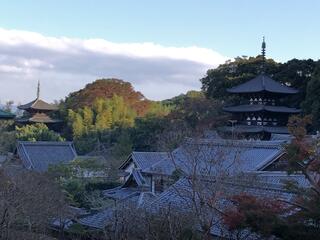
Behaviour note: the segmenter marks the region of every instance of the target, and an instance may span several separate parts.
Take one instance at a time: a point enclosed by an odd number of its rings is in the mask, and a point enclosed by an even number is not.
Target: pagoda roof
[[[0,110],[0,119],[12,119],[16,116],[15,115],[9,112],[3,111],[5,110]]]
[[[36,99],[26,104],[18,106],[19,109],[24,110],[32,110],[30,109],[37,110],[46,110],[51,111],[58,110],[58,107],[56,105],[50,104],[38,98],[36,98]]]
[[[256,77],[255,78],[244,83],[228,89],[226,90],[230,93],[254,93],[261,92],[265,91],[273,93],[288,94],[294,94],[298,92],[296,89],[289,87],[274,80],[268,76],[264,74],[261,74]]]
[[[30,117],[23,117],[16,119],[17,122],[24,123],[58,123],[62,121],[59,119],[54,119],[47,115],[48,114],[42,113],[37,113]]]
[[[241,105],[226,107],[223,108],[224,111],[229,112],[256,112],[265,111],[269,112],[286,113],[300,113],[301,111],[300,109],[287,107],[285,106],[274,106],[259,104],[248,104],[246,105]]]
[[[260,133],[265,132],[270,133],[285,134],[289,134],[287,127],[283,126],[284,127],[278,126],[279,127],[267,126],[253,126],[241,125],[237,125],[233,127],[233,128],[229,126],[226,126],[221,129],[222,131],[240,133]]]

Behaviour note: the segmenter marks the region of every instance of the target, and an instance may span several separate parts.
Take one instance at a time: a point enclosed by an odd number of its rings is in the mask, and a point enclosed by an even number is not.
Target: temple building
[[[15,116],[15,115],[9,112],[2,110],[0,110],[0,120],[9,120],[14,118]]]
[[[292,107],[284,106],[280,100],[299,91],[295,89],[280,83],[274,80],[263,72],[253,79],[229,89],[226,91],[233,94],[237,94],[244,99],[239,105],[224,107],[224,111],[232,113],[232,120],[230,120],[231,126],[225,127],[224,130],[230,133],[239,135],[251,138],[258,138],[267,140],[271,138],[271,134],[288,134],[287,123],[290,115],[300,113],[302,110]],[[263,39],[262,47],[263,66],[265,60],[265,49],[266,45]]]
[[[26,104],[18,106],[18,110],[19,109],[24,111],[22,117],[17,118],[16,121],[19,124],[26,124],[43,123],[47,125],[51,128],[60,123],[61,123],[61,120],[53,117],[54,112],[58,110],[58,106],[51,104],[48,103],[40,99],[40,83],[38,82],[37,94],[37,98],[34,100]]]

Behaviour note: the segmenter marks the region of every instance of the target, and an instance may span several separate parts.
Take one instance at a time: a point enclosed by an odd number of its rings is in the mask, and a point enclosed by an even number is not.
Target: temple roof
[[[29,169],[41,172],[46,171],[50,165],[65,163],[69,163],[77,157],[77,154],[74,147],[72,142],[65,142],[43,141],[33,142],[19,141],[17,147],[17,153],[23,164],[27,169]]]
[[[58,123],[62,121],[63,120],[57,119],[52,119],[51,117],[44,113],[37,113],[30,117],[23,117],[16,119],[17,122],[24,123]]]
[[[16,116],[14,114],[1,110],[0,111],[0,119],[12,119]]]
[[[190,139],[182,145],[173,151],[170,159],[164,159],[155,163],[150,167],[141,172],[148,174],[167,175],[172,175],[174,171],[178,169],[187,175],[191,175],[195,172],[200,173],[203,175],[209,175],[216,176],[218,172],[222,171],[231,175],[236,174],[242,171],[256,171],[262,166],[277,158],[283,154],[282,145],[285,141],[246,141],[242,140],[208,139]],[[197,164],[194,166],[193,160],[197,158]]]
[[[58,110],[58,107],[56,105],[50,104],[38,98],[36,98],[36,99],[29,103],[22,105],[18,106],[19,109],[24,110],[28,110],[32,109],[37,110],[46,110],[51,111]]]
[[[294,94],[298,92],[296,89],[289,87],[274,80],[268,76],[264,74],[261,74],[256,77],[255,78],[244,83],[231,88],[227,89],[228,92],[233,93],[254,93],[266,91],[268,92],[284,94]]]
[[[263,126],[255,126],[239,125],[235,125],[234,128],[226,126],[226,127],[221,128],[222,131],[232,132],[233,131],[236,133],[260,133],[264,132],[271,133],[285,134],[289,134],[287,127],[281,127]]]
[[[131,162],[132,160],[139,169],[144,170],[150,167],[154,164],[165,159],[168,159],[170,154],[167,152],[137,152],[133,151],[128,158],[119,168],[120,170],[124,170]]]
[[[299,113],[302,111],[299,109],[295,108],[291,108],[283,106],[272,106],[268,105],[258,104],[252,105],[248,104],[246,105],[242,105],[227,107],[223,107],[224,111],[229,112],[256,112],[265,111],[269,112],[286,113]]]

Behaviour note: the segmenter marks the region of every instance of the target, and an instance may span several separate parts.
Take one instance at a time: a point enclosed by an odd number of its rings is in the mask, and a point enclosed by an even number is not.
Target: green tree
[[[68,111],[68,123],[71,127],[74,139],[84,134],[85,130],[84,132],[85,127],[84,129],[83,119],[79,112],[77,113],[70,109]]]
[[[98,131],[109,129],[111,128],[112,122],[112,116],[111,109],[109,108],[103,110],[96,115],[95,125],[95,129]]]
[[[112,120],[113,124],[119,125],[122,126],[133,126],[136,115],[135,111],[132,109],[127,105],[122,97],[115,95],[108,101],[108,105],[111,109],[112,115]]]
[[[303,103],[302,102],[302,106],[305,111],[305,113],[310,114],[313,116],[313,129],[315,129],[319,130],[320,128],[320,100],[319,96],[320,90],[320,63],[319,65],[316,69],[312,77],[311,81],[308,82],[306,92],[306,97]]]
[[[18,140],[27,141],[64,141],[64,139],[57,133],[49,129],[45,124],[41,123],[37,123],[37,124],[22,126],[24,127],[16,127],[16,137]]]
[[[210,98],[226,100],[226,99],[230,99],[231,95],[227,94],[226,89],[245,82],[257,76],[262,70],[261,68],[263,60],[261,56],[247,58],[245,57],[238,57],[233,61],[229,61],[215,69],[209,69],[206,76],[200,80],[202,84],[202,89],[206,94]],[[271,59],[267,59],[265,65],[265,72],[271,75],[277,72],[279,64],[275,62]]]
[[[90,108],[86,106],[82,109],[83,124],[85,132],[87,133],[93,129],[94,119],[94,114],[91,108]]]

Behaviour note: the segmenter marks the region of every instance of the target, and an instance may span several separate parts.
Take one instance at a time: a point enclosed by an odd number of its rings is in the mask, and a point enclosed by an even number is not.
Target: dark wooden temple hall
[[[249,138],[257,138],[266,140],[270,139],[271,134],[288,134],[287,123],[290,115],[300,113],[301,110],[293,107],[285,106],[281,104],[281,100],[290,95],[295,94],[299,91],[278,82],[264,73],[264,66],[262,67],[261,74],[253,79],[234,87],[227,89],[227,93],[237,94],[245,100],[241,101],[238,105],[224,107],[224,111],[232,113],[232,120],[230,120],[231,126],[224,127],[223,130],[226,132],[232,133],[232,137],[236,134]],[[265,60],[265,49],[266,45],[263,39],[262,48],[263,65]]]
[[[24,124],[43,123],[47,125],[51,128],[54,128],[57,124],[61,123],[61,120],[53,117],[54,113],[54,112],[58,110],[58,108],[56,105],[50,104],[40,99],[40,82],[38,82],[37,94],[37,98],[34,100],[26,104],[18,106],[19,109],[24,111],[22,116],[18,118],[16,118],[16,123],[19,124]]]

